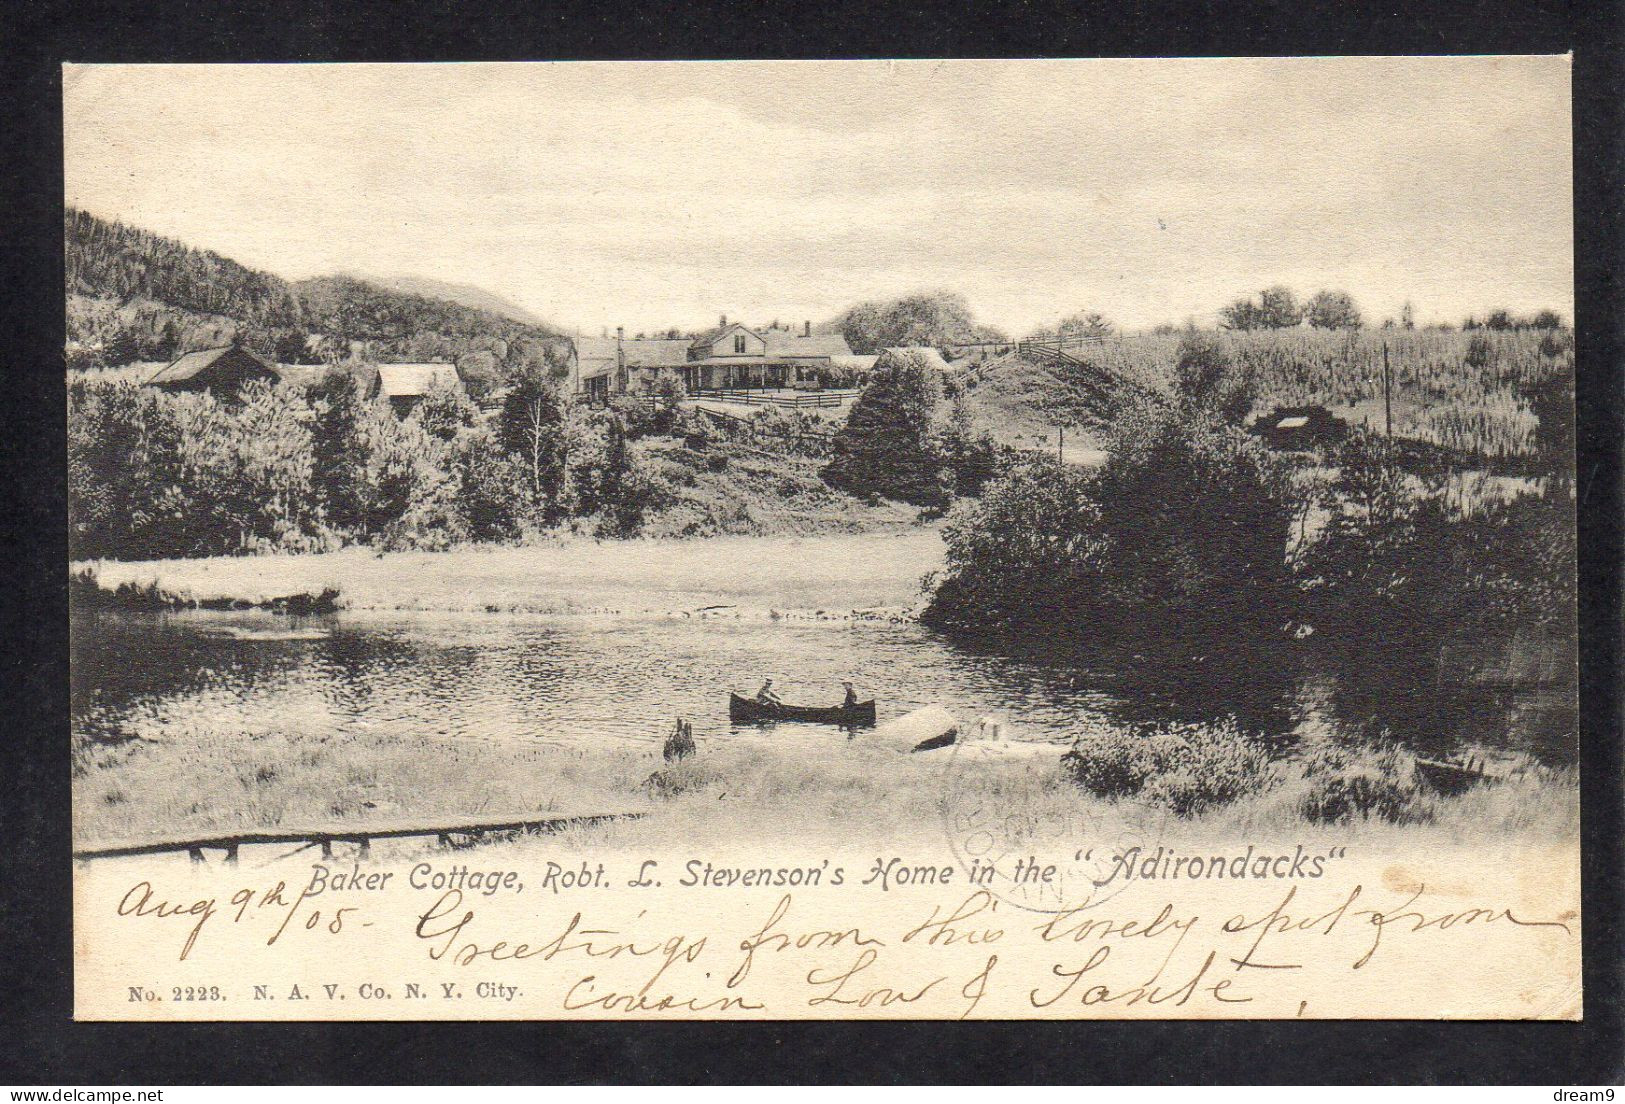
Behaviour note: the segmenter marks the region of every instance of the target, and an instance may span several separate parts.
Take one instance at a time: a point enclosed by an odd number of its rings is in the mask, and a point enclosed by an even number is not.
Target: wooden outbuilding
[[[235,398],[245,384],[258,379],[273,385],[281,379],[276,367],[247,348],[235,344],[216,348],[189,352],[152,373],[142,384],[172,392],[210,392],[221,398]]]

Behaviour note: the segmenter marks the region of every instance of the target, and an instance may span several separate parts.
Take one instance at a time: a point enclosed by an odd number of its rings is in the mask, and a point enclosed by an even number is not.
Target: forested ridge
[[[236,339],[275,359],[315,362],[353,357],[455,359],[486,353],[503,360],[512,341],[552,339],[558,331],[449,301],[402,292],[348,276],[322,277],[295,283],[163,236],[69,208],[65,217],[65,263],[70,367],[114,366],[132,360],[164,360],[194,348]]]

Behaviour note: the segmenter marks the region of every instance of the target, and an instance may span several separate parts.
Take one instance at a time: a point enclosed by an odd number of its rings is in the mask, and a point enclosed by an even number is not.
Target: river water
[[[843,679],[855,680],[862,697],[876,697],[881,721],[938,702],[965,720],[995,714],[1015,739],[1062,741],[1086,724],[1136,725],[1236,716],[1244,729],[1289,745],[1300,737],[1358,738],[1385,729],[1420,752],[1446,752],[1469,746],[1527,751],[1547,761],[1572,762],[1574,714],[1570,698],[1543,690],[1444,686],[1434,673],[1390,673],[1354,686],[1328,673],[1301,647],[1218,670],[1144,655],[1083,663],[968,648],[916,624],[613,618],[474,613],[361,613],[302,619],[255,613],[76,613],[72,637],[72,723],[81,740],[174,739],[239,732],[345,732],[565,743],[660,738],[679,714],[693,723],[697,737],[726,738],[728,690],[749,694],[769,675],[785,700],[805,704],[838,703]]]

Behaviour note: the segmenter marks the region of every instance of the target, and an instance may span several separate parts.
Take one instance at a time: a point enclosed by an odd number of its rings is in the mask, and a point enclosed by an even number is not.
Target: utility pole
[[[1057,455],[1058,461],[1064,463],[1064,424],[1058,427],[1058,451]]]
[[[1383,345],[1383,377],[1385,420],[1385,432],[1388,439],[1392,439],[1391,382],[1391,376],[1389,360],[1389,349],[1386,340]]]

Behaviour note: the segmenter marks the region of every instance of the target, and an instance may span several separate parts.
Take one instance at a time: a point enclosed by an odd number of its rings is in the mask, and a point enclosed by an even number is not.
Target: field
[[[1352,423],[1383,429],[1383,360],[1386,347],[1392,377],[1394,434],[1439,445],[1474,467],[1527,459],[1534,451],[1537,420],[1522,395],[1529,386],[1559,373],[1573,379],[1573,343],[1565,331],[1319,330],[1224,332],[1218,338],[1234,363],[1254,384],[1256,414],[1277,405],[1322,404]],[[1108,397],[1092,384],[1099,375],[1166,393],[1170,388],[1182,338],[1176,335],[1130,335],[1109,341],[1083,357],[1098,373],[1036,364],[1016,354],[988,363],[971,389],[971,405],[979,418],[1012,444],[1054,439],[1056,425],[1089,428],[1109,413]]]

